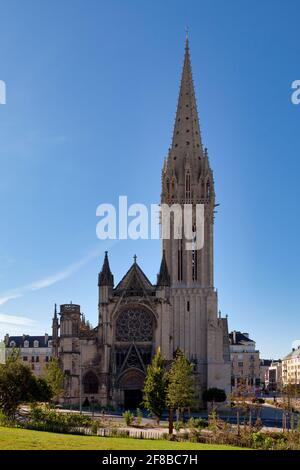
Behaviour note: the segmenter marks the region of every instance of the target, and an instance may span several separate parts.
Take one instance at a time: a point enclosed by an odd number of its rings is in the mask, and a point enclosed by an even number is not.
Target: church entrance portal
[[[143,389],[145,376],[143,372],[139,370],[135,369],[128,369],[121,378],[120,383],[120,387],[122,391],[123,389],[124,395],[124,409],[135,409],[142,406],[143,396]]]
[[[143,391],[138,389],[136,390],[124,390],[124,408],[127,410],[134,410],[138,408],[142,407],[143,396],[142,392]]]

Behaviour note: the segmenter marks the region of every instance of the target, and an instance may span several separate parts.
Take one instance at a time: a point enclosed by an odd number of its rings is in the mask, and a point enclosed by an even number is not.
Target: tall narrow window
[[[196,240],[196,228],[194,224],[193,226],[193,236],[192,255],[192,280],[193,282],[197,281],[197,259]]]
[[[188,171],[187,170],[186,175],[185,188],[186,196],[186,200],[190,200],[191,196],[190,178],[190,172]]]
[[[183,244],[182,237],[179,241],[178,258],[178,281],[182,281],[183,265],[182,267],[183,261]]]

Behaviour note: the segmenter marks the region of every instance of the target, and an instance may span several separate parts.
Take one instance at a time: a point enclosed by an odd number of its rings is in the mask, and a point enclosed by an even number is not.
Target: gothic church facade
[[[115,285],[107,253],[104,258],[103,266],[98,278],[99,298],[99,320],[96,328],[91,328],[82,316],[79,305],[69,304],[61,305],[59,314],[55,309],[53,321],[53,350],[66,374],[65,399],[70,403],[95,401],[104,406],[132,408],[139,406],[147,367],[159,346],[167,361],[173,360],[176,350],[181,349],[194,365],[194,373],[200,396],[204,388],[219,387],[230,393],[230,359],[227,318],[222,318],[218,313],[218,301],[213,278],[214,271],[213,248],[215,199],[214,182],[207,151],[202,144],[190,60],[189,45],[187,40],[177,110],[172,143],[163,166],[161,202],[170,206],[174,204],[204,204],[204,247],[200,250],[186,250],[184,237],[177,239],[172,236],[162,242],[162,260],[156,284],[152,284],[137,263],[136,259],[119,283]]]

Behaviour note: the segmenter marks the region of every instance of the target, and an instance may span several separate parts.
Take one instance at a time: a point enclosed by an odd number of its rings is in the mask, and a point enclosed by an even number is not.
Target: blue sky
[[[299,203],[300,107],[291,103],[291,82],[300,78],[299,59],[299,23],[300,5],[298,1],[260,0],[195,1],[79,0],[26,0],[0,0],[0,77],[7,85],[7,105],[0,105],[0,335],[49,332],[54,303],[77,302],[95,326],[97,319],[97,276],[102,264],[103,252],[108,246],[111,266],[116,282],[127,271],[136,252],[141,269],[155,282],[160,260],[160,245],[158,241],[123,241],[111,244],[96,239],[96,206],[103,202],[116,203],[120,194],[126,194],[130,203],[139,202],[147,204],[159,202],[161,167],[171,139],[183,59],[185,26],[189,24],[191,57],[203,140],[208,149],[215,179],[218,208],[215,225],[215,280],[221,312],[229,315],[229,328],[249,332],[264,357],[279,357],[289,352],[293,340],[300,339],[299,284]]]

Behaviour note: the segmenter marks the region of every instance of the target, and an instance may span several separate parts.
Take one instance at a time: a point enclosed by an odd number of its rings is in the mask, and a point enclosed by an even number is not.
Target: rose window
[[[153,317],[151,313],[143,310],[133,309],[128,309],[121,312],[117,320],[116,327],[116,341],[131,342],[133,341],[138,342],[148,342],[152,341],[153,337]]]

